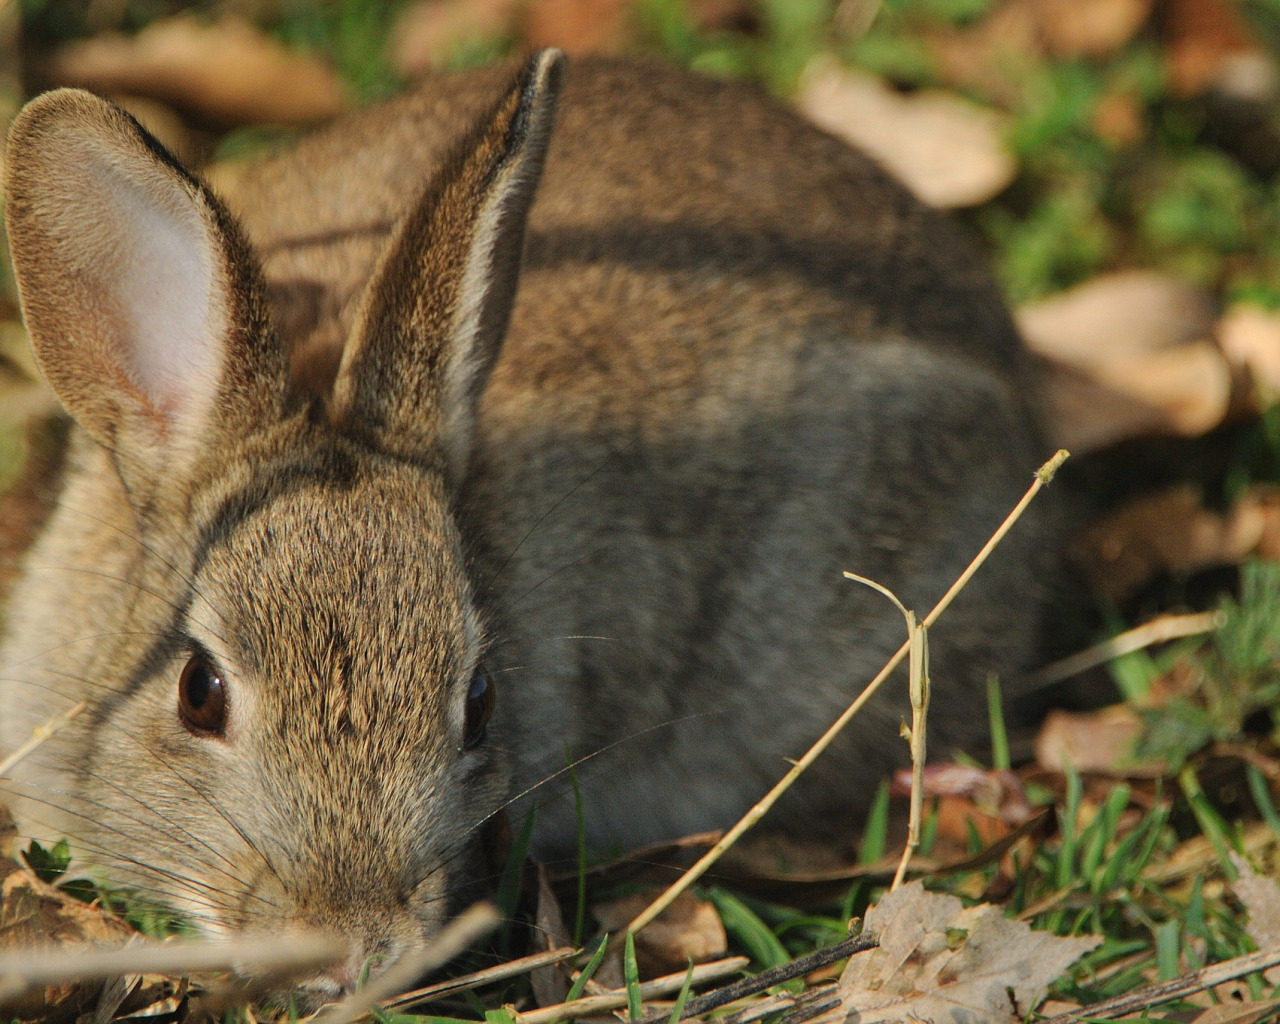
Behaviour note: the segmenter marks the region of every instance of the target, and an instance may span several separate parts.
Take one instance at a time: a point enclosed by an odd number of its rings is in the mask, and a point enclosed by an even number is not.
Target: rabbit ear
[[[115,452],[122,473],[139,472],[155,481],[188,463],[204,443],[248,427],[278,409],[287,381],[282,352],[265,317],[255,265],[228,214],[206,188],[184,171],[131,117],[105,101],[79,90],[57,90],[33,100],[14,121],[9,138],[6,222],[26,321],[41,369],[68,410],[91,435]]]
[[[560,83],[563,55],[546,49],[529,60],[491,114],[467,137],[416,206],[398,226],[368,286],[354,332],[345,349],[332,394],[334,420],[380,447],[414,458],[442,456],[446,473],[455,482],[462,477],[469,451],[476,404],[505,335],[516,290],[526,220],[543,166]]]

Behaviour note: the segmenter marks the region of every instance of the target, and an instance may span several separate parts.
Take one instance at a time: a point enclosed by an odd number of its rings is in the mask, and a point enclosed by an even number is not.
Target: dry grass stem
[[[66,712],[51,719],[43,725],[37,726],[28,740],[0,763],[0,777],[4,776],[42,744],[75,719],[87,706],[87,701],[81,701]]]
[[[928,671],[928,643],[927,628],[922,624],[917,623],[914,611],[907,609],[892,591],[877,582],[847,570],[842,574],[847,578],[873,588],[889,598],[904,616],[908,635],[909,691],[912,710],[912,725],[902,731],[910,744],[912,768],[912,779],[907,840],[891,886],[891,891],[899,888],[904,879],[907,867],[914,852],[918,848],[923,805],[923,771],[926,760],[926,721],[930,690],[930,681]]]
[[[547,1024],[571,1018],[579,1018],[608,1012],[628,1005],[628,993],[624,988],[515,1015],[521,1024]],[[733,957],[706,964],[698,965],[693,968],[691,984],[696,985],[737,974],[747,967],[751,961],[746,957]],[[650,999],[678,993],[685,984],[687,971],[681,971],[639,984],[642,999]]]
[[[528,956],[417,989],[383,1002],[382,1009],[396,1011],[416,1004],[466,991],[509,978],[519,976],[540,968],[554,965],[572,958],[582,952],[576,947],[562,947],[557,949]]]
[[[1119,995],[1103,1002],[1055,1016],[1041,1022],[1041,1024],[1075,1024],[1086,1021],[1115,1019],[1123,1015],[1141,1011],[1158,1004],[1182,998],[1249,974],[1262,971],[1280,964],[1280,949],[1273,948],[1233,958],[1174,979],[1157,983]]]
[[[324,966],[343,954],[345,946],[336,938],[315,933],[200,942],[186,941],[135,944],[123,949],[38,949],[0,953],[0,1002],[7,1001],[33,988],[74,983],[93,978],[108,978],[126,974],[184,975],[204,971],[234,970],[237,965],[253,964],[255,971],[296,973]]]
[[[318,1024],[349,1024],[380,1003],[398,995],[422,975],[441,966],[466,949],[501,922],[496,907],[487,903],[476,903],[445,926],[427,949],[416,955],[404,957],[341,1003],[321,1012],[315,1018]]]
[[[1155,644],[1214,631],[1224,623],[1225,617],[1221,610],[1201,613],[1162,615],[1146,623],[1042,668],[1029,676],[1028,681],[1038,687],[1051,685],[1130,653],[1146,648]]]
[[[906,641],[896,652],[877,675],[808,751],[799,759],[779,782],[709,851],[628,925],[627,932],[636,932],[652,921],[713,864],[747,831],[756,824],[781,796],[827,747],[869,700],[909,653],[910,641]],[[1047,484],[1068,456],[1066,450],[1061,450],[1038,470],[1030,488],[957,580],[921,623],[926,629],[932,627],[1021,515],[1043,486]]]

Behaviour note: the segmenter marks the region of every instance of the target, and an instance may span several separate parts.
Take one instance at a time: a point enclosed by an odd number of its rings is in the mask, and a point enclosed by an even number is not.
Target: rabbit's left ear
[[[449,479],[456,483],[465,471],[478,399],[502,345],[517,288],[526,221],[542,171],[559,91],[564,56],[557,50],[544,50],[529,60],[491,114],[467,136],[392,237],[366,291],[354,333],[345,349],[331,397],[334,421],[380,448],[418,459],[439,457]]]
[[[263,312],[256,266],[222,205],[126,113],[87,92],[65,89],[41,95],[14,120],[9,139],[6,223],[26,321],[40,368],[70,413],[98,441],[112,450],[127,484],[152,482],[183,468],[208,442],[244,431],[278,413],[287,383],[283,356]]]

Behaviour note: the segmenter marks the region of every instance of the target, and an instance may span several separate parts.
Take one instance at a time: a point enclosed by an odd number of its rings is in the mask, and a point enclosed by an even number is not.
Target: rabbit
[[[9,595],[0,684],[0,750],[14,750],[41,724],[83,700],[87,710],[21,764],[5,786],[24,836],[69,837],[84,864],[171,905],[209,935],[306,927],[341,933],[351,954],[307,983],[316,1000],[348,990],[370,960],[384,966],[423,948],[484,879],[493,822],[535,812],[534,850],[548,860],[572,852],[578,839],[571,763],[591,847],[612,850],[732,824],[781,776],[905,639],[902,616],[884,597],[841,577],[846,568],[879,581],[924,614],[1003,519],[1043,460],[1034,371],[976,247],[870,161],[751,86],[697,76],[647,59],[565,59],[545,50],[522,63],[426,80],[405,95],[336,123],[282,153],[193,176],[121,110],[82,91],[58,90],[34,99],[13,122],[8,149],[8,239],[35,357],[74,424],[52,507]],[[932,633],[933,752],[981,740],[987,674],[1012,682],[1038,656],[1053,570],[1049,512],[1033,507]],[[908,756],[897,725],[906,707],[905,684],[892,681],[764,822],[794,835],[851,836],[880,779]]]

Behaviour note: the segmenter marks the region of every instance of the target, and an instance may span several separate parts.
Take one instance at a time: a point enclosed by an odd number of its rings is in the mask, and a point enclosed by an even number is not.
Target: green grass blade
[[[998,676],[991,672],[987,677],[987,698],[992,748],[992,766],[997,770],[1010,770],[1011,763],[1008,740],[1002,705],[1002,695]]]
[[[1180,976],[1179,955],[1180,948],[1179,937],[1179,922],[1175,919],[1170,919],[1159,926],[1156,931],[1156,955],[1159,980],[1164,981]]]
[[[708,896],[720,915],[725,927],[747,950],[753,961],[765,969],[789,962],[791,957],[781,942],[764,921],[739,898],[723,889],[717,888],[709,891]]]
[[[629,931],[626,935],[623,962],[625,985],[627,993],[629,1021],[639,1021],[643,1015],[642,1001],[640,987],[638,965],[636,958],[633,934]]]
[[[1227,881],[1235,881],[1239,874],[1230,858],[1231,847],[1235,845],[1229,829],[1213,807],[1200,785],[1197,775],[1191,765],[1186,765],[1178,774],[1177,778],[1190,805],[1202,832],[1214,848]]]
[[[884,855],[887,844],[889,805],[889,785],[887,780],[882,780],[877,790],[869,809],[863,834],[859,847],[858,862],[863,865],[872,864],[880,860]]]
[[[680,1021],[689,995],[691,990],[694,966],[690,956],[685,979],[669,1018],[668,1024],[676,1024]]]
[[[606,933],[601,939],[595,951],[569,990],[565,1000],[567,1002],[572,1001],[580,997],[590,979],[603,960],[607,948],[608,934]]]
[[[1280,834],[1280,814],[1278,814],[1271,796],[1269,786],[1265,775],[1254,764],[1247,764],[1246,768],[1247,782],[1250,793],[1259,812],[1273,832]]]

